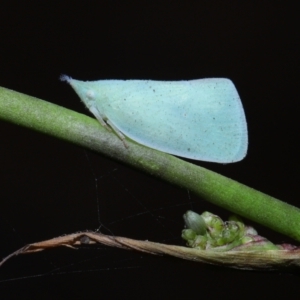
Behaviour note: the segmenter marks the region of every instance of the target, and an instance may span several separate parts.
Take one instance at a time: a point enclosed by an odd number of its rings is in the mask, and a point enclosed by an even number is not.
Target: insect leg
[[[100,123],[103,127],[104,127],[109,131],[111,131],[111,129],[107,124],[99,113],[97,109],[97,108],[90,106],[89,108],[92,113]]]
[[[130,148],[129,147],[127,144],[125,140],[125,136],[112,124],[109,120],[106,120],[106,122],[113,130],[118,136],[121,140],[126,148]]]
[[[125,140],[125,136],[108,120],[103,118],[97,109],[97,108],[90,106],[92,107],[89,107],[90,110],[96,118],[100,123],[103,126],[108,130],[111,131],[113,130],[121,140],[126,148],[128,148],[128,146]]]

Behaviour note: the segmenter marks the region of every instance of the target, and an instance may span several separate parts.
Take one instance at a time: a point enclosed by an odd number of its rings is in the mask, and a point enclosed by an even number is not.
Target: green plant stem
[[[247,218],[300,241],[300,210],[295,207],[209,170],[184,161],[175,157],[140,145],[128,139],[126,141],[129,147],[125,148],[121,140],[113,133],[102,127],[96,120],[89,117],[39,99],[0,87],[0,118],[7,121],[65,140],[100,153],[112,159],[126,164],[176,185],[187,189],[199,196],[234,213]],[[2,147],[6,143],[2,140]]]

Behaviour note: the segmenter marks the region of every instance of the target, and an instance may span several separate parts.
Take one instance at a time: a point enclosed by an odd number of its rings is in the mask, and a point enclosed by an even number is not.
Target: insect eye
[[[86,97],[90,100],[94,99],[95,94],[93,90],[87,90],[86,95]]]

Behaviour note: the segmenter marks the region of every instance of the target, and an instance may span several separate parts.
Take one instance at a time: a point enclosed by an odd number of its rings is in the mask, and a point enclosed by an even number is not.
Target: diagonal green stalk
[[[120,139],[113,133],[106,130],[96,120],[89,117],[39,99],[7,89],[0,87],[0,119],[33,129],[45,133],[103,154],[110,158],[126,164],[176,185],[187,189],[199,196],[238,215],[245,217],[295,239],[300,241],[300,209],[216,173],[161,152],[143,146],[127,139],[129,148],[125,148]]]

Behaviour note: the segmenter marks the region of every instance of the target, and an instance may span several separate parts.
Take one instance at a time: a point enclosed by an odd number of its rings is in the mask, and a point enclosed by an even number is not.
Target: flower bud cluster
[[[192,211],[187,211],[183,216],[186,228],[182,232],[182,238],[187,241],[187,246],[203,250],[225,251],[234,250],[273,250],[280,248],[266,239],[258,235],[255,229],[245,225],[238,217],[234,216],[225,222],[218,216],[208,212],[205,212],[200,215]]]

